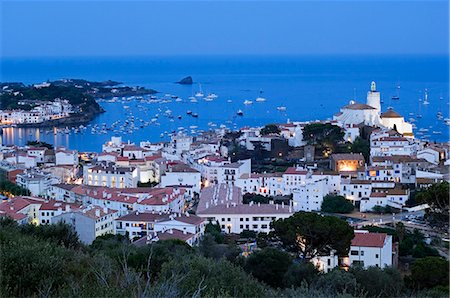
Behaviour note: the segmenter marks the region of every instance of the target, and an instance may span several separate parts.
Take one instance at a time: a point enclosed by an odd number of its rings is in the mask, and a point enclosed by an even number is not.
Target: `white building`
[[[16,176],[16,183],[20,186],[29,190],[33,196],[45,196],[50,188],[52,181],[52,176],[46,173],[34,171],[26,171]]]
[[[118,211],[106,208],[102,208],[93,206],[87,206],[80,209],[80,210],[64,212],[51,218],[51,223],[54,224],[60,222],[62,222],[73,226],[79,237],[80,241],[88,245],[94,241],[96,237],[108,234],[114,234],[114,219],[118,217],[119,215]]]
[[[160,185],[161,187],[174,186],[180,186],[187,187],[191,188],[193,192],[200,193],[201,180],[201,176],[200,172],[192,168],[185,164],[178,162],[171,162],[167,164],[167,169],[161,177]]]
[[[196,245],[203,235],[204,235],[205,223],[204,219],[194,215],[178,213],[144,212],[136,211],[116,219],[114,224],[116,234],[128,235],[131,240],[137,237],[152,236],[156,232],[168,232],[171,230],[177,230],[184,233],[193,235],[191,243]]]
[[[74,150],[66,150],[63,148],[61,148],[56,150],[55,155],[55,161],[56,165],[72,165],[70,166],[78,165],[78,152]]]
[[[345,267],[356,266],[362,266],[364,269],[372,266],[382,268],[391,267],[393,263],[392,236],[388,235],[385,233],[371,233],[365,230],[354,230],[355,236],[352,240],[348,256],[341,258],[342,263],[339,263],[339,257],[332,252],[329,256],[318,256],[310,260],[319,271],[326,273],[339,266]]]
[[[298,185],[296,189],[293,190],[293,206],[295,212],[300,211],[320,211],[324,196],[328,194],[328,189],[326,185],[326,180],[324,179],[315,180],[311,178],[306,178],[304,184]]]
[[[102,162],[95,165],[85,166],[83,173],[83,183],[88,185],[99,186],[104,186],[114,188],[123,188],[136,187],[139,177],[138,169],[131,167],[119,167],[114,164],[105,162]]]
[[[226,184],[235,185],[236,181],[240,177],[244,174],[250,174],[251,170],[251,158],[246,160],[240,160],[240,161],[223,165],[218,168],[217,180],[219,184],[225,183]]]
[[[250,230],[258,232],[270,232],[270,224],[272,221],[291,216],[293,213],[292,207],[284,204],[253,204],[253,202],[246,204],[242,204],[242,193],[239,187],[225,184],[218,184],[218,185],[207,187],[202,190],[197,210],[197,215],[205,219],[210,222],[219,224],[223,232],[228,233],[240,233],[245,230]]]
[[[344,259],[344,263],[348,266],[355,265],[360,265],[366,268],[371,266],[375,266],[380,268],[384,268],[392,266],[392,256],[393,252],[392,247],[392,236],[382,233],[370,233],[365,230],[355,230],[355,236],[352,241],[348,258]]]

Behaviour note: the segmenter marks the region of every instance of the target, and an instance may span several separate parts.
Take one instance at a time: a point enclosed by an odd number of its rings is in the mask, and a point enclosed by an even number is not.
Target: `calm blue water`
[[[392,107],[408,119],[410,113],[419,113],[424,116],[416,122],[417,127],[429,129],[430,140],[447,141],[449,136],[448,127],[435,116],[440,110],[445,118],[449,118],[449,57],[423,56],[348,57],[296,56],[271,57],[259,56],[213,56],[207,57],[192,56],[186,57],[88,58],[1,59],[0,81],[20,81],[28,84],[63,78],[81,78],[89,80],[116,80],[128,85],[139,85],[159,90],[161,97],[166,93],[174,94],[183,98],[184,102],[160,103],[101,103],[106,112],[92,121],[92,125],[105,123],[110,124],[118,120],[123,121],[133,114],[137,120],[149,121],[157,113],[161,114],[167,109],[173,110],[174,122],[165,117],[159,117],[158,125],[151,125],[125,135],[123,139],[138,142],[144,140],[157,141],[162,140],[160,134],[165,131],[169,132],[194,125],[202,129],[208,129],[208,123],[223,124],[231,128],[249,125],[261,125],[267,123],[330,118],[353,98],[360,102],[365,102],[366,94],[372,80],[376,81],[383,100],[382,108]],[[115,134],[111,131],[101,135],[91,133],[54,135],[33,129],[4,129],[3,144],[23,144],[28,140],[40,140],[80,150],[100,151],[102,144]],[[199,89],[198,85],[184,86],[172,83],[190,74],[195,81],[200,83],[205,94],[213,92],[220,96],[212,102],[190,103],[188,99]],[[430,104],[426,106],[420,103],[425,87],[428,91]],[[267,101],[263,103],[254,102],[261,89]],[[400,84],[400,100],[394,101],[390,99]],[[188,109],[200,115],[197,119],[185,116]],[[287,110],[283,113],[276,110],[277,106],[286,106]],[[244,117],[236,117],[237,109],[243,109]],[[243,105],[244,100],[254,100],[252,105]],[[176,119],[177,114],[184,117],[180,120]],[[443,134],[431,134],[438,130]],[[124,110],[124,104],[130,108]]]

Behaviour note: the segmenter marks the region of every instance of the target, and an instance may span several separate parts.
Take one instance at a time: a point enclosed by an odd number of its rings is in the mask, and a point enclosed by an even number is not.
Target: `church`
[[[381,114],[381,107],[380,92],[376,90],[376,83],[372,81],[370,90],[367,94],[366,104],[356,102],[352,100],[349,104],[341,108],[340,112],[333,116],[333,120],[337,121],[342,126],[350,126],[363,124],[368,126],[377,127],[384,127],[397,130],[400,133],[407,137],[413,137],[412,126],[411,124],[405,121],[404,117],[397,113],[391,108],[387,111]]]

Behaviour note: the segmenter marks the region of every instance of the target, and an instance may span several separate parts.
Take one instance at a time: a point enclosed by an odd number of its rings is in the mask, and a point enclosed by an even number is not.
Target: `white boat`
[[[213,98],[206,97],[202,99],[205,99],[203,100],[210,102],[214,100]]]
[[[427,89],[425,89],[425,93],[423,103],[424,105],[428,105],[429,104],[428,97]]]
[[[232,103],[232,100],[227,100],[227,103]]]
[[[443,133],[440,131],[432,131],[432,134],[439,135]]]
[[[237,113],[238,116],[243,116],[243,111],[242,110],[238,110]]]
[[[254,100],[257,102],[265,102],[266,100],[266,98],[262,97],[262,95],[263,91],[261,89],[259,92],[259,96]]]
[[[286,111],[286,107],[284,106],[280,106],[276,108],[278,109],[276,110],[281,111]]]
[[[195,97],[191,99],[190,102],[193,103],[197,103],[198,101]]]
[[[208,95],[206,98],[211,99],[215,99],[219,96],[213,93],[211,93],[209,94]]]
[[[195,97],[204,97],[204,95],[201,88],[201,84],[199,84],[199,90],[195,95]]]
[[[182,102],[183,101],[182,98],[178,98],[180,97],[176,98],[176,100],[174,101],[178,102]]]
[[[253,102],[249,100],[245,100],[244,103],[245,105],[249,105],[253,103]]]

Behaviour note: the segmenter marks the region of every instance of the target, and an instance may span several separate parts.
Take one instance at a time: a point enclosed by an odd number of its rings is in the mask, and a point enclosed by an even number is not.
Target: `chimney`
[[[105,207],[104,206],[103,211],[106,215],[108,213],[108,209],[109,208]]]
[[[65,207],[65,211],[68,212],[72,211],[71,210],[70,204],[69,206],[68,203]]]
[[[96,217],[100,217],[100,210],[99,209],[95,209],[95,215]]]
[[[168,232],[169,234],[173,234],[173,230],[171,229],[169,229]]]
[[[279,208],[279,204],[276,204],[276,210],[280,209]]]
[[[183,230],[183,234],[186,235],[187,234],[186,230]]]

